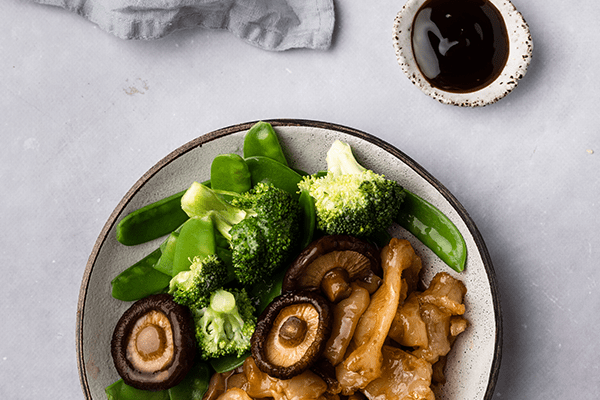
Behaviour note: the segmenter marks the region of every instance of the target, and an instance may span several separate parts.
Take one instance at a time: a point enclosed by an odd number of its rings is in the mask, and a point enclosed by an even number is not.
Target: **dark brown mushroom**
[[[305,371],[318,360],[322,353],[331,331],[331,312],[327,300],[313,292],[288,292],[274,299],[260,316],[254,333],[251,340],[251,349],[254,360],[257,366],[262,372],[279,379],[289,379]]]
[[[189,309],[174,302],[168,293],[149,296],[134,303],[122,316],[115,327],[111,343],[111,351],[115,367],[123,380],[126,384],[138,389],[154,391],[167,389],[176,385],[182,380],[193,365],[196,351],[192,318]]]
[[[337,302],[348,296],[351,291],[348,286],[351,281],[368,278],[374,273],[378,272],[380,268],[380,253],[375,245],[363,240],[348,235],[331,235],[323,237],[307,246],[295,260],[287,271],[283,281],[282,292],[301,290],[320,290],[333,302]]]

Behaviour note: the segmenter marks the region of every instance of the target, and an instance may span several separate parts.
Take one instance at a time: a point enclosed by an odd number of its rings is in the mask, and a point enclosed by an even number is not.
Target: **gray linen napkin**
[[[73,11],[95,23],[102,29],[124,39],[158,39],[176,30],[200,27],[211,29],[226,29],[245,41],[264,49],[277,51],[295,48],[327,49],[330,45],[334,24],[334,11],[333,0],[33,0],[38,3],[58,6]]]

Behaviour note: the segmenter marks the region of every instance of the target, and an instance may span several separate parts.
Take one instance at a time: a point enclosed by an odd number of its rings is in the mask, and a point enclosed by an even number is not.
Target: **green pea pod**
[[[235,281],[237,279],[235,273],[233,266],[232,255],[232,251],[228,248],[217,247],[216,248],[216,254],[224,263],[227,269],[227,273],[228,273],[226,281],[227,283]]]
[[[243,145],[243,152],[244,158],[259,156],[268,157],[288,167],[288,164],[279,141],[278,137],[271,124],[260,121],[251,127],[251,129],[245,134]]]
[[[305,176],[310,176],[310,174],[305,171],[295,168],[292,169],[300,175],[304,177]]]
[[[116,231],[116,237],[119,242],[126,245],[135,245],[155,239],[165,235],[171,232],[184,222],[188,217],[182,209],[180,199],[186,191],[183,191],[156,202],[143,207],[127,215],[117,224]]]
[[[439,210],[428,202],[405,189],[406,195],[397,219],[398,223],[410,232],[435,253],[439,257],[455,271],[460,272],[464,270],[466,258],[466,245],[463,237],[460,232],[452,222]]]
[[[161,250],[157,249],[127,269],[122,272],[111,281],[112,291],[112,296],[116,299],[124,301],[133,301],[138,300],[152,294],[158,293],[165,289],[170,284],[171,276],[158,271],[154,267],[161,255]]]
[[[262,156],[254,156],[245,159],[250,171],[252,180],[252,186],[256,185],[259,182],[271,183],[271,184],[292,194],[297,198],[299,197],[297,184],[301,181],[302,177],[300,174],[288,167],[272,159]]]
[[[162,253],[154,268],[161,272],[173,277],[173,265],[176,246],[180,231],[178,230],[171,233],[163,243],[161,244],[160,249]]]
[[[302,212],[301,239],[301,249],[303,249],[311,243],[313,238],[316,226],[316,211],[314,203],[314,200],[308,191],[304,190],[300,192],[299,202]]]
[[[128,385],[121,379],[106,387],[105,390],[108,400],[169,400],[169,395],[168,391],[147,391],[134,388]]]
[[[216,246],[225,249],[229,249],[230,247],[229,241],[217,230],[215,230],[215,238]]]
[[[260,315],[273,300],[282,293],[282,284],[287,268],[282,268],[274,273],[272,277],[265,283],[260,285],[256,285],[251,289],[250,296],[255,300],[257,315]]]
[[[170,233],[176,229],[188,219],[187,215],[181,208],[181,199],[185,192],[185,190],[168,197],[147,205],[139,209],[132,212],[126,216],[117,224],[116,231],[116,238],[120,243],[131,246],[147,242],[158,238]],[[210,180],[202,183],[210,187]]]
[[[201,400],[208,389],[211,376],[211,368],[209,364],[198,360],[192,367],[182,382],[168,390],[170,400]]]
[[[202,258],[210,254],[215,254],[216,250],[214,227],[212,220],[209,216],[204,217],[193,217],[187,220],[183,225],[180,232],[175,249],[173,263],[173,276],[183,271],[189,270],[193,259],[197,256]]]
[[[237,356],[236,354],[229,355],[214,359],[209,360],[212,367],[217,373],[221,373],[230,371],[241,366],[244,362],[250,355],[250,351],[241,356]]]
[[[216,190],[221,190],[239,193],[243,193],[247,191],[251,188],[252,184],[250,172],[244,158],[236,154],[223,154],[215,157],[212,162],[211,167],[211,187]]]

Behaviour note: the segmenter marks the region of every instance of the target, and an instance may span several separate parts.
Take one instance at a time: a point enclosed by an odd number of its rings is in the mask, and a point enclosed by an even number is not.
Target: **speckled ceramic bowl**
[[[412,29],[414,17],[426,0],[408,0],[398,13],[394,21],[393,32],[393,43],[397,59],[407,77],[426,94],[445,104],[467,107],[475,107],[488,105],[496,102],[510,93],[525,75],[529,66],[533,50],[533,43],[529,28],[522,15],[509,0],[489,0],[498,10],[503,17],[508,35],[509,51],[507,63],[498,77],[484,88],[468,93],[455,93],[439,89],[431,85],[424,76],[418,66],[413,52],[412,41]]]
[[[410,240],[423,261],[426,270],[425,279],[430,280],[437,271],[446,271],[464,281],[468,289],[465,301],[467,311],[465,315],[471,324],[467,331],[460,335],[450,355],[446,371],[448,381],[441,389],[436,398],[450,400],[475,400],[492,398],[500,364],[502,330],[500,305],[495,276],[491,261],[482,238],[466,211],[446,188],[414,161],[399,150],[369,134],[345,127],[321,122],[290,120],[270,120],[278,133],[293,167],[309,172],[326,169],[326,152],[333,141],[339,139],[350,144],[360,162],[371,169],[385,173],[387,177],[398,181],[409,190],[432,203],[448,216],[463,234],[468,252],[465,272],[456,274],[427,248],[401,228],[395,229],[395,235]],[[82,387],[86,399],[106,399],[104,388],[119,379],[110,354],[110,339],[117,320],[131,304],[112,299],[110,282],[116,275],[155,249],[161,240],[131,247],[120,245],[115,238],[116,223],[126,214],[145,205],[185,189],[195,180],[206,180],[209,176],[210,164],[216,155],[224,153],[241,153],[243,136],[255,122],[251,122],[218,130],[202,136],[184,145],[161,160],[137,181],[120,202],[106,223],[92,251],[83,277],[77,313],[77,358]]]

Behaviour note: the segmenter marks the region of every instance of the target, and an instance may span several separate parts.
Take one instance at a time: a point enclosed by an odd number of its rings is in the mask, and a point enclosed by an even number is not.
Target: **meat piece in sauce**
[[[409,295],[407,299],[398,309],[389,332],[389,337],[402,346],[413,347],[427,347],[428,343],[427,329],[426,325],[421,316],[421,309],[418,297],[416,291]]]
[[[342,387],[342,393],[348,395],[366,387],[373,380],[381,376],[382,360],[382,349],[400,300],[402,284],[402,271],[410,267],[417,256],[408,241],[393,238],[388,245],[384,247],[381,254],[383,273],[383,285],[371,296],[371,302],[359,321],[351,345],[353,349],[345,360],[336,367],[336,376]]]
[[[327,384],[319,377],[309,370],[306,371],[301,374],[286,380],[282,380],[274,378],[263,372],[257,367],[252,357],[248,357],[244,363],[244,371],[247,381],[243,388],[251,398],[260,398],[271,397],[275,400],[325,400],[324,395],[327,389]]]
[[[452,317],[464,314],[465,310],[463,302],[466,291],[464,284],[447,273],[441,272],[434,277],[428,289],[418,295],[420,304],[421,316],[426,326],[428,341],[428,345],[419,347],[412,353],[416,356],[424,359],[432,364],[436,363],[440,357],[448,354],[455,337],[466,329],[466,318],[457,319]],[[455,332],[450,332],[453,325]]]
[[[338,365],[342,360],[351,341],[360,318],[366,310],[370,302],[370,298],[368,290],[353,283],[351,286],[352,291],[350,296],[333,306],[333,314],[334,318],[331,336],[326,345],[323,355],[333,366]]]
[[[252,399],[244,390],[237,388],[232,388],[227,391],[218,397],[217,400],[252,400]]]
[[[432,372],[432,368],[429,363],[400,349],[385,345],[382,350],[383,358],[382,375],[367,385],[363,392],[369,400],[435,400],[435,396],[430,387]]]

